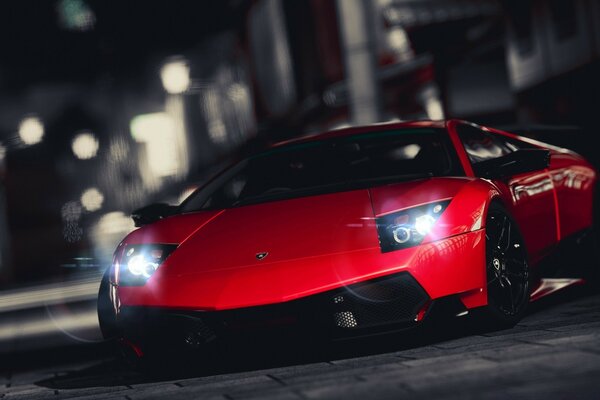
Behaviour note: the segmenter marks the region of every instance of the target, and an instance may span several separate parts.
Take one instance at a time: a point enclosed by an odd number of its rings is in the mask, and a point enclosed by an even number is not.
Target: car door
[[[551,158],[550,171],[557,194],[559,225],[562,239],[575,234],[591,226],[593,222],[593,203],[594,187],[596,180],[596,173],[591,165],[576,154],[568,152],[555,152]]]
[[[546,169],[538,171],[529,172],[494,180],[502,195],[505,205],[516,220],[524,237],[527,248],[531,257],[531,262],[536,263],[557,243],[558,239],[556,206],[556,194],[550,172]],[[489,132],[478,126],[467,124],[459,124],[455,129],[463,145],[476,176],[480,175],[478,164],[490,159],[504,157],[514,151],[518,151],[517,145],[496,134]]]

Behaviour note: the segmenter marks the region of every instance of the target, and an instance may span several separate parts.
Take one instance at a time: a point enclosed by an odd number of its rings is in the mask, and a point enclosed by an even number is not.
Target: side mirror
[[[154,203],[133,211],[131,217],[133,220],[136,227],[139,227],[150,224],[164,218],[175,214],[177,210],[178,206],[174,206],[164,203]]]
[[[520,149],[505,156],[481,162],[474,166],[476,175],[490,179],[499,179],[508,177],[519,174],[524,173],[542,170],[548,168],[550,163],[550,151],[545,149]]]

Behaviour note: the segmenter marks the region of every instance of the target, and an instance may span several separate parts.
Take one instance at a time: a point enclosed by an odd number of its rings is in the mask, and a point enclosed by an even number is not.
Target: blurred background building
[[[572,146],[593,140],[600,82],[596,79],[600,56],[600,2],[592,0],[231,0],[193,1],[19,0],[0,3],[0,289],[43,281],[68,281],[98,276],[110,265],[113,248],[134,227],[129,217],[131,210],[156,201],[176,204],[215,170],[244,150],[291,137],[353,124],[395,120],[459,118],[510,129]]]

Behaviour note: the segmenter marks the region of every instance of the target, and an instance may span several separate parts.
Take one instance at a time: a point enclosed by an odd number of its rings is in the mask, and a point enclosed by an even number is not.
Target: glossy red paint
[[[155,243],[168,243],[179,244],[184,242],[192,235],[206,224],[223,212],[223,210],[217,211],[208,211],[183,215],[178,215],[160,220],[155,223],[134,231],[126,238],[123,243],[132,244]]]
[[[539,172],[518,175],[504,181],[495,182],[504,204],[509,210],[517,222],[525,241],[526,246],[530,256],[530,262],[534,265],[546,255],[557,243],[557,224],[555,210],[554,190],[550,176],[547,171],[537,171]]]
[[[594,187],[597,177],[596,173],[591,165],[584,160],[577,156],[569,153],[557,153],[553,154],[551,160],[550,173],[552,181],[556,191],[556,196],[560,233],[561,237],[567,237],[579,231],[588,226],[593,217],[593,197]]]
[[[553,251],[560,240],[591,226],[592,220],[593,189],[597,179],[597,173],[591,164],[575,152],[497,129],[478,126],[483,130],[499,136],[519,140],[539,148],[550,150],[551,155],[549,169],[518,175],[505,180],[496,180],[492,182],[498,190],[498,197],[509,210],[517,222],[523,235],[530,257],[530,263],[535,268],[538,263]],[[450,135],[457,137],[456,126],[466,121],[450,120],[447,124]],[[470,164],[463,146],[458,139],[457,151],[462,162]],[[468,174],[469,168],[464,167]]]
[[[485,223],[488,206],[494,199],[502,202],[515,218],[523,234],[532,266],[552,250],[559,240],[592,224],[592,189],[596,180],[596,173],[589,163],[574,153],[489,128],[492,133],[519,139],[552,150],[550,167],[546,170],[515,176],[505,180],[491,181],[477,178],[456,132],[456,127],[461,121],[419,122],[384,124],[338,130],[293,141],[300,142],[387,129],[418,127],[446,128],[467,176],[460,177],[433,178],[366,189],[279,201],[222,210],[193,213],[170,217],[131,233],[120,245],[148,243],[175,243],[179,245],[144,286],[132,287],[118,286],[120,305],[209,310],[221,310],[284,302],[400,271],[408,271],[421,285],[432,300],[457,293],[468,308],[483,306],[487,303],[485,261]],[[380,250],[375,222],[377,216],[419,205],[451,198],[450,204],[420,246],[384,253]],[[255,257],[260,251],[269,253],[262,261]]]
[[[481,268],[484,255],[482,232],[483,205],[495,191],[488,184],[468,178],[434,178],[423,181],[404,183],[386,187],[363,190],[308,197],[230,209],[219,214],[188,237],[149,280],[146,285],[139,287],[120,287],[120,300],[123,305],[138,305],[215,310],[267,304],[290,300],[407,269],[413,274],[433,299],[451,294],[480,289],[486,281]],[[423,243],[432,243],[385,254],[380,251],[374,217],[384,212],[397,210],[455,196],[460,200],[453,200],[435,228]],[[404,200],[400,203],[387,205],[383,200],[395,194]],[[138,243],[140,237],[154,234],[140,232],[124,244]],[[440,189],[440,196],[422,196],[434,188]],[[270,254],[262,260],[257,260],[256,254],[264,251]],[[203,222],[208,220],[189,213],[190,218]],[[165,226],[172,226],[168,219],[160,222]],[[170,238],[163,236],[165,242],[174,242]]]
[[[432,298],[465,292],[480,287],[485,280],[484,271],[481,266],[484,255],[483,229],[439,241],[394,252],[382,254],[378,247],[337,254],[328,254],[315,257],[272,262],[259,265],[219,270],[209,270],[189,275],[163,273],[161,277],[153,277],[144,287],[120,287],[121,305],[139,305],[188,309],[221,310],[287,301],[333,289],[338,287],[405,270],[409,272],[417,279]],[[165,263],[166,270],[169,264]]]

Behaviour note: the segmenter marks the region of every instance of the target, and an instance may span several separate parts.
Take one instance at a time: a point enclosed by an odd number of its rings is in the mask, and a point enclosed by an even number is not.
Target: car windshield
[[[181,206],[181,212],[228,208],[250,204],[361,188],[436,176],[464,175],[446,132],[440,129],[417,128],[382,131],[285,145],[252,156],[234,165],[208,184],[191,195]]]

